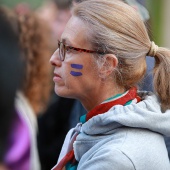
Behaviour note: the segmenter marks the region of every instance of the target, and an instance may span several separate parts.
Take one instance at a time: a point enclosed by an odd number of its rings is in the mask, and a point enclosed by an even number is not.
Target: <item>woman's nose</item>
[[[50,59],[50,61],[51,65],[56,66],[61,66],[61,61],[59,55],[59,49],[57,49],[53,54]]]

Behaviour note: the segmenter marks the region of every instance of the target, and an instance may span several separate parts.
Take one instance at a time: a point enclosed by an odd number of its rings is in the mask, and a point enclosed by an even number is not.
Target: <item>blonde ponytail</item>
[[[159,47],[155,55],[155,66],[153,70],[153,82],[155,91],[158,96],[159,97],[162,109],[162,110],[166,111],[164,110],[170,109],[170,50],[169,50],[165,48]]]

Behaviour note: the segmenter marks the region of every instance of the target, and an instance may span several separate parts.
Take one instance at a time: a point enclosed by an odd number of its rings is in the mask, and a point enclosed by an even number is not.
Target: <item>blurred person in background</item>
[[[20,33],[19,32],[20,44],[23,52],[23,56],[26,64],[25,67],[25,77],[23,86],[21,90],[23,94],[27,97],[35,113],[35,115],[37,115],[45,111],[48,103],[51,90],[51,83],[50,79],[51,75],[51,71],[52,67],[50,66],[49,65],[48,60],[51,53],[49,41],[49,37],[50,33],[49,28],[45,26],[43,21],[39,18],[35,12],[31,11],[24,14],[20,14],[18,10],[17,13],[16,13],[19,25],[19,29]]]
[[[51,30],[51,37],[50,41],[52,41],[51,45],[52,45],[54,51],[57,46],[58,39],[60,39],[62,33],[65,26],[67,22],[71,16],[71,11],[70,11],[72,4],[72,0],[48,0],[50,1],[45,1],[43,5],[38,9],[37,8],[37,13],[41,19],[43,19],[48,25]]]
[[[11,26],[11,22],[8,19],[2,12],[0,8],[0,111],[1,115],[0,122],[0,170],[11,170],[6,167],[4,160],[8,146],[7,144],[8,138],[8,136],[11,130],[11,124],[15,114],[13,113],[15,112],[14,108],[14,104],[16,93],[19,88],[22,81],[22,74],[21,74],[23,70],[22,65],[23,63],[21,59],[21,51],[19,45],[19,38],[17,35],[17,29]],[[14,23],[15,25],[15,20]]]
[[[15,116],[13,119],[11,127],[12,127],[8,137],[7,147],[4,159],[6,166],[11,170],[40,170],[39,156],[38,156],[36,136],[37,136],[37,115],[45,110],[47,105],[51,89],[51,83],[50,79],[51,69],[48,62],[50,53],[48,42],[48,29],[44,26],[42,21],[32,12],[28,12],[24,14],[18,14],[11,10],[1,6],[1,10],[0,14],[6,18],[11,25],[11,27],[16,29],[20,47],[22,55],[22,60],[24,60],[23,82],[18,91],[15,100]]]

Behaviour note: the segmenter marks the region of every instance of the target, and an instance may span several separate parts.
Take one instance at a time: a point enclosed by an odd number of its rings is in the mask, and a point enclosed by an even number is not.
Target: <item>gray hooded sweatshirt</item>
[[[80,132],[73,144],[74,151],[76,160],[79,162],[77,170],[170,170],[170,165],[167,150],[164,141],[163,135],[170,136],[170,110],[168,110],[164,113],[161,112],[160,106],[155,96],[151,95],[153,96],[148,96],[142,101],[136,104],[132,104],[125,106],[117,105],[113,107],[106,113],[95,116],[86,122],[81,126]],[[64,142],[68,144],[68,141]],[[66,148],[63,146],[63,150]]]

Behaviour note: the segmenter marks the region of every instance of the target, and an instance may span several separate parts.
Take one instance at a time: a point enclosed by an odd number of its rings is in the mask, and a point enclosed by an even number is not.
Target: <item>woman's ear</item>
[[[113,72],[117,66],[118,65],[118,61],[117,57],[113,54],[107,54],[103,57],[105,57],[105,59],[102,66],[100,70],[100,77],[105,78],[111,74],[112,72],[113,74]]]

